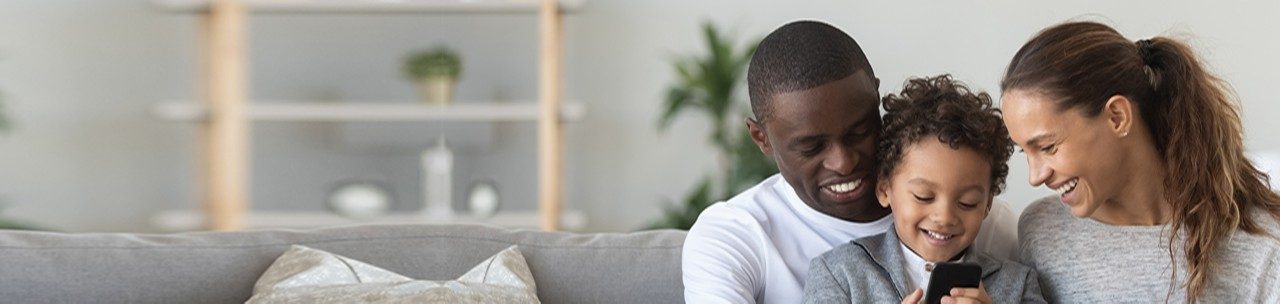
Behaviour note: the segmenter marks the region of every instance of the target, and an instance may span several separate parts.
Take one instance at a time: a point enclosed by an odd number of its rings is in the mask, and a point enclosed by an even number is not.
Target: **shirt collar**
[[[924,288],[928,284],[932,269],[936,263],[930,262],[925,260],[906,245],[900,241],[900,248],[904,257],[904,266],[909,278],[908,282],[916,286],[908,286],[907,290],[913,290],[916,288]],[[968,254],[968,249],[956,259],[950,262],[958,262],[965,261]]]

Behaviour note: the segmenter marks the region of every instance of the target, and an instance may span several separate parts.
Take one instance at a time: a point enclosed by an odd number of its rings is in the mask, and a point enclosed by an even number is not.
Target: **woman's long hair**
[[[1185,256],[1187,264],[1187,301],[1194,302],[1203,293],[1210,273],[1215,269],[1214,254],[1238,229],[1253,234],[1266,232],[1251,214],[1263,211],[1280,220],[1280,197],[1268,188],[1269,177],[1254,166],[1245,156],[1240,109],[1231,92],[1222,80],[1208,72],[1188,46],[1174,39],[1159,37],[1133,42],[1108,26],[1093,22],[1069,22],[1045,29],[1023,46],[1012,59],[1001,84],[1002,91],[1025,90],[1046,94],[1054,99],[1058,110],[1079,109],[1089,117],[1099,115],[1110,96],[1123,95],[1136,103],[1139,115],[1147,124],[1163,161],[1165,198],[1173,209],[1169,247],[1171,256],[1180,232],[1185,233]]]

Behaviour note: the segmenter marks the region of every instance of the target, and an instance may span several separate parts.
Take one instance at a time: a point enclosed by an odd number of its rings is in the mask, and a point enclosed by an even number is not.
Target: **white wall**
[[[1255,149],[1280,149],[1280,123],[1264,116],[1280,112],[1267,90],[1280,66],[1280,44],[1271,32],[1280,27],[1280,2],[1094,1],[1055,2],[1005,1],[652,1],[590,0],[582,11],[566,18],[566,96],[587,103],[587,119],[567,126],[566,204],[588,211],[591,231],[633,230],[656,216],[663,198],[677,199],[715,165],[711,149],[704,141],[706,122],[693,115],[681,117],[665,134],[655,129],[664,88],[674,81],[670,60],[678,55],[702,52],[699,24],[707,19],[735,32],[739,38],[760,37],[787,21],[808,18],[825,20],[849,32],[863,46],[882,80],[882,92],[896,91],[907,76],[952,73],[979,89],[994,90],[1006,62],[1023,42],[1041,28],[1071,18],[1105,19],[1134,40],[1168,32],[1186,33],[1218,73],[1231,82],[1244,102],[1248,145]],[[196,18],[159,12],[144,1],[54,1],[20,0],[0,2],[0,91],[17,128],[0,137],[0,196],[9,206],[2,213],[71,231],[148,231],[146,217],[158,210],[196,206],[193,179],[194,127],[157,120],[149,114],[149,107],[160,99],[196,97]],[[277,99],[342,98],[369,100],[414,99],[412,88],[399,78],[399,59],[410,50],[445,41],[463,51],[467,65],[459,99],[532,99],[535,95],[536,21],[528,16],[307,15],[253,17],[252,48],[252,96]],[[318,209],[329,184],[349,177],[392,181],[405,210],[418,198],[416,155],[408,151],[370,151],[341,145],[331,124],[266,124],[255,126],[253,198],[260,209]],[[509,209],[533,209],[535,198],[532,124],[503,124],[496,129],[498,142],[491,150],[469,151],[459,159],[459,187],[476,178],[496,179]],[[1014,156],[1006,199],[1017,209],[1050,191],[1027,187],[1024,159]]]

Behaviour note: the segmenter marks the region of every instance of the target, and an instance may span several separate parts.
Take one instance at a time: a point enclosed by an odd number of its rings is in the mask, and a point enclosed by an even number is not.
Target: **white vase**
[[[423,213],[431,220],[447,219],[453,217],[451,189],[452,191],[453,154],[442,135],[435,146],[423,152],[421,159],[422,171]]]
[[[432,105],[437,105],[441,106],[448,105],[452,102],[454,88],[456,83],[455,79],[447,77],[427,77],[419,80],[418,85],[419,93],[425,103]]]

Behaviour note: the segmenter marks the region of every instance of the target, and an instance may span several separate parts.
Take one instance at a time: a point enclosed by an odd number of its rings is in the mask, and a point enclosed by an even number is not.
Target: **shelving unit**
[[[246,215],[245,226],[257,229],[270,228],[305,228],[339,226],[362,224],[385,224],[426,223],[437,224],[482,223],[504,227],[537,229],[540,222],[537,212],[504,212],[485,218],[470,216],[456,216],[448,218],[433,218],[418,214],[398,214],[367,218],[353,218],[345,217],[328,212],[313,211],[305,212],[256,211]],[[152,225],[164,231],[189,231],[203,228],[203,215],[195,211],[165,211],[152,218]],[[585,215],[579,211],[567,210],[561,215],[561,227],[570,230],[584,228],[586,221]]]
[[[564,211],[562,205],[562,122],[580,119],[586,111],[580,104],[562,104],[561,14],[578,9],[585,0],[406,0],[398,1],[376,0],[155,0],[155,4],[168,12],[201,14],[204,44],[208,51],[204,53],[204,102],[172,102],[156,105],[155,114],[167,120],[197,122],[200,126],[201,156],[202,211],[166,211],[153,218],[154,224],[176,230],[188,230],[202,225],[205,229],[223,231],[248,228],[321,226],[363,223],[428,222],[435,223],[480,222],[513,227],[536,227],[547,230],[582,226],[586,219],[580,212]],[[248,197],[249,153],[252,122],[296,122],[300,121],[357,122],[404,122],[427,121],[465,122],[533,122],[537,124],[538,209],[536,213],[502,213],[486,219],[462,217],[432,218],[423,214],[390,215],[378,218],[358,220],[320,212],[251,212]],[[251,13],[359,13],[490,14],[533,13],[539,15],[539,92],[537,102],[509,103],[458,103],[452,106],[436,107],[412,103],[330,103],[299,101],[251,102],[247,94],[247,16]]]
[[[464,102],[445,107],[416,104],[412,102],[382,102],[346,101],[339,103],[302,102],[298,101],[262,101],[247,105],[246,116],[253,121],[276,122],[306,121],[313,122],[405,122],[428,121],[461,122],[535,122],[540,118],[539,105],[533,102],[492,103]],[[170,102],[156,105],[152,113],[166,120],[192,122],[206,122],[210,115],[208,107],[194,102]],[[578,120],[585,116],[585,108],[579,103],[565,103],[560,116],[561,121],[569,122]]]
[[[244,8],[255,13],[442,13],[465,14],[521,13],[539,13],[543,6],[542,0],[238,0]],[[212,7],[212,3],[220,0],[157,0],[153,2],[167,11],[182,13],[208,13]],[[560,11],[572,11],[580,8],[585,0],[560,0],[559,5]]]

